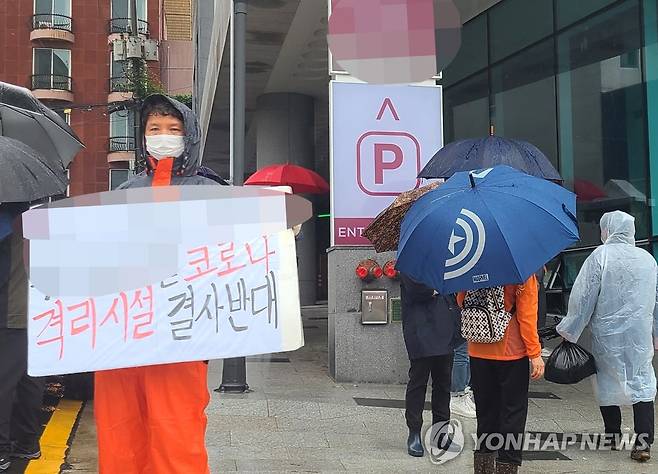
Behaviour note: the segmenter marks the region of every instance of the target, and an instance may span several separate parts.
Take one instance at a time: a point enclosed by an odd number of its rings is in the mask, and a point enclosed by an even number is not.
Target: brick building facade
[[[130,0],[15,0],[0,2],[0,80],[29,88],[41,100],[66,118],[86,146],[70,165],[70,196],[109,190],[111,169],[128,169],[134,144],[128,133],[116,136],[123,122],[130,122],[126,117],[114,116],[112,126],[108,107],[111,102],[121,97],[121,80],[110,80],[119,75],[115,71],[119,66],[111,60],[111,42],[122,33],[127,33],[130,27]],[[164,25],[161,0],[138,0],[139,32],[152,39],[160,40]],[[155,77],[161,76],[159,62],[149,62],[149,68]],[[118,173],[113,179],[117,182],[127,178],[127,171]]]

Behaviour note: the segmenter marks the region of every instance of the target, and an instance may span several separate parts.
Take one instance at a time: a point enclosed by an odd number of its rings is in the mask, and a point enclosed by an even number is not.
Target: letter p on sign
[[[391,143],[375,143],[374,146],[375,164],[374,162],[375,170],[375,184],[380,185],[384,185],[384,170],[394,170],[399,168],[403,163],[403,152],[399,145]],[[388,161],[385,160],[385,153],[392,156],[393,159]]]
[[[403,192],[418,186],[417,176],[421,169],[421,153],[419,141],[412,135],[406,132],[378,131],[371,131],[363,134],[357,141],[357,183],[362,192],[371,196],[396,196]]]

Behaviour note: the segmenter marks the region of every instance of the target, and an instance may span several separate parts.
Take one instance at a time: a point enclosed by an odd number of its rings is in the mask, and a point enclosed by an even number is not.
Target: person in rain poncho
[[[647,252],[635,246],[634,218],[626,213],[615,211],[604,215],[601,220],[601,239],[604,244],[593,252],[586,260],[576,280],[570,296],[568,314],[557,327],[557,332],[568,341],[576,343],[586,326],[590,326],[592,337],[592,352],[597,365],[596,390],[606,432],[613,439],[621,434],[621,405],[633,405],[635,431],[638,435],[631,457],[639,462],[650,459],[650,449],[654,436],[654,399],[656,395],[656,379],[652,363],[654,352],[652,336],[657,298],[657,266],[653,257]]]
[[[170,474],[174,473],[207,474],[209,470],[205,441],[206,418],[205,409],[209,401],[207,382],[207,364],[200,361],[121,369],[96,372],[94,408],[97,426],[100,474]],[[142,108],[142,124],[143,148],[147,151],[146,160],[147,170],[124,184],[119,188],[178,185],[220,185],[214,181],[198,175],[200,132],[196,119],[189,108],[177,101],[162,95],[153,95],[146,99]]]

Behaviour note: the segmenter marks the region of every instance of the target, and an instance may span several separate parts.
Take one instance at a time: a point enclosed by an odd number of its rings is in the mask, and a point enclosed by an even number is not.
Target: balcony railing
[[[71,17],[58,14],[36,14],[32,16],[32,24],[33,30],[42,29],[52,29],[72,32],[73,28],[73,21]]]
[[[110,93],[117,92],[121,93],[122,92],[131,92],[131,85],[129,80],[124,76],[114,77],[110,78],[109,89]]]
[[[42,89],[59,90],[72,92],[72,78],[68,76],[52,74],[37,74],[31,76],[31,90]]]
[[[135,141],[134,137],[120,136],[115,137],[110,137],[109,142],[109,150],[111,153],[118,152],[131,152],[135,151]]]
[[[132,33],[132,20],[129,18],[114,18],[109,21],[109,34],[116,34],[125,33],[129,34]],[[147,21],[142,20],[138,20],[138,33],[144,35],[149,36],[149,25]]]

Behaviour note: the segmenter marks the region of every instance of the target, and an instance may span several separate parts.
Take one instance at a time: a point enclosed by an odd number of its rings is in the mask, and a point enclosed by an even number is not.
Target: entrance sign
[[[442,117],[442,91],[440,86],[398,86],[376,85],[342,82],[332,82],[331,89],[332,118],[331,122],[332,190],[332,243],[337,246],[352,245],[369,245],[369,241],[361,234],[368,224],[401,193],[420,186],[420,181],[415,178],[432,156],[443,146]]]

